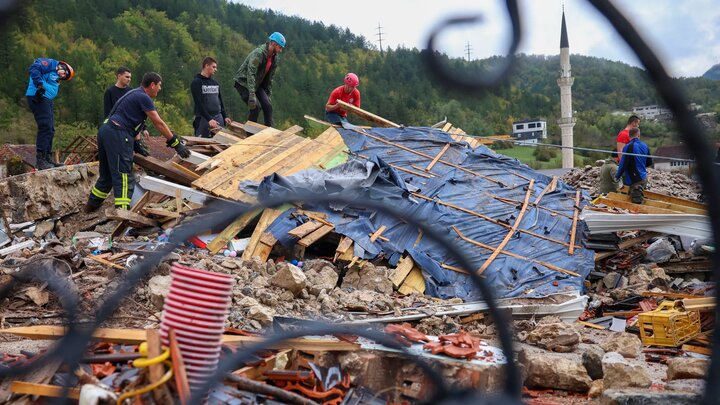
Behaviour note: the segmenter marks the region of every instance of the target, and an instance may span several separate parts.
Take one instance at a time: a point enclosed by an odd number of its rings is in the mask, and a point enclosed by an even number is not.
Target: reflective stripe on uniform
[[[129,200],[128,195],[128,174],[126,173],[122,173],[121,172],[122,180],[121,200]]]
[[[91,194],[101,199],[106,199],[109,193],[100,191],[100,190],[95,187],[93,187],[91,191]]]

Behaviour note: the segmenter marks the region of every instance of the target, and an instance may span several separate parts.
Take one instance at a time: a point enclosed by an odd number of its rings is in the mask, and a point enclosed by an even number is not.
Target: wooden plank
[[[653,192],[652,191],[644,190],[643,193],[645,197],[654,200],[658,201],[662,201],[693,208],[706,210],[706,205],[703,203],[662,194]],[[627,194],[629,190],[628,186],[623,186],[620,191]]]
[[[370,238],[370,242],[375,242],[382,234],[387,228],[387,226],[383,225],[379,228],[379,229],[372,234]]]
[[[154,358],[160,356],[163,351],[159,331],[154,329],[148,329],[146,333],[147,341],[148,358]],[[158,404],[169,404],[173,402],[168,386],[164,384],[152,390],[153,397]],[[150,382],[153,383],[161,380],[165,372],[163,363],[150,365],[148,368]]]
[[[700,209],[672,203],[663,201],[659,201],[647,198],[645,198],[642,205],[650,206],[674,211],[677,213],[683,213],[699,215],[707,215],[707,209]],[[617,193],[608,193],[606,198],[617,201],[622,201],[632,203],[631,198],[629,195]]]
[[[240,216],[228,226],[209,243],[207,244],[206,249],[213,254],[217,254],[225,245],[248,225],[261,211],[260,209],[256,209]]]
[[[330,123],[316,118],[308,115],[304,115],[304,118],[309,121],[310,121],[323,125],[331,126],[334,125]]]
[[[396,288],[400,286],[403,282],[407,276],[415,266],[415,264],[410,255],[403,257],[399,260],[396,268],[390,279],[393,283]]]
[[[577,323],[590,328],[601,330],[605,330],[606,328],[600,325],[595,324],[588,322],[577,320],[576,321]]]
[[[33,240],[28,240],[26,241],[20,242],[14,245],[1,249],[0,250],[0,256],[4,256],[11,253],[27,248],[31,248],[35,246],[35,241]]]
[[[196,203],[203,204],[215,198],[208,195],[200,191],[173,183],[165,180],[150,176],[142,176],[138,182],[143,189],[156,192],[168,196],[175,197],[175,190],[179,188],[183,199]]]
[[[448,122],[441,128],[441,131],[446,132],[448,132],[452,127],[453,126],[452,123]]]
[[[322,226],[305,237],[297,242],[297,244],[306,248],[314,243],[329,233],[334,230],[334,226],[328,225],[322,225]]]
[[[319,222],[311,220],[311,221],[306,222],[299,226],[289,231],[288,230],[288,234],[294,237],[298,238],[302,238],[324,225]]]
[[[266,228],[286,210],[290,205],[285,205],[277,209],[272,209],[268,208],[264,209],[262,214],[247,246],[242,257],[243,260],[250,260],[255,255],[264,255],[264,251],[268,249],[264,248],[256,254],[255,250],[260,242],[261,237],[265,232]]]
[[[705,355],[710,356],[712,355],[712,351],[711,348],[687,344],[683,344],[681,348],[683,351],[697,353]]]
[[[179,213],[160,208],[151,208],[147,207],[141,210],[147,214],[159,216],[165,218],[179,218],[182,216]]]
[[[464,274],[468,274],[470,273],[466,271],[461,268],[454,266],[448,265],[444,263],[442,263],[441,262],[440,267],[453,271]]]
[[[506,235],[502,241],[487,260],[484,262],[477,272],[481,274],[485,271],[503,249],[515,233],[523,217],[528,205],[530,196],[532,192],[534,184],[534,180],[531,180],[528,187],[520,213],[517,216],[510,230]]]
[[[398,292],[406,295],[415,292],[422,294],[424,293],[426,287],[424,278],[420,269],[415,266],[408,275],[402,285],[398,288]]]
[[[434,158],[431,162],[425,169],[425,171],[430,171],[439,160],[449,148],[451,144],[447,143],[442,149]]]
[[[96,256],[94,255],[88,255],[87,258],[94,261],[102,264],[108,266],[122,270],[126,270],[126,268],[104,259]]]
[[[131,207],[130,211],[137,213],[141,212],[140,211],[148,202],[151,197],[152,193],[151,191],[146,191],[138,201]],[[125,221],[121,221],[115,228],[111,234],[111,238],[115,238],[119,236],[126,230],[128,225]]]
[[[369,122],[376,124],[381,127],[386,127],[399,128],[400,125],[381,117],[364,110],[351,104],[345,102],[339,99],[337,102],[345,112],[351,113],[359,117],[364,119]]]
[[[211,138],[200,137],[194,136],[183,136],[183,138],[187,143],[187,145],[195,145],[193,144],[201,145],[218,144],[218,141]]]
[[[292,353],[292,349],[286,349],[280,351],[277,353],[265,358],[258,364],[247,366],[233,372],[232,374],[255,380],[260,380],[264,379],[263,372],[272,370],[274,369],[278,358],[287,357]]]
[[[234,135],[224,131],[220,131],[214,135],[211,139],[220,144],[232,145],[240,142],[243,138]]]
[[[159,225],[157,221],[143,216],[139,214],[132,212],[128,210],[120,209],[109,208],[105,210],[105,214],[107,218],[117,220],[123,221],[127,221],[132,224],[138,224],[144,226],[157,226]]]
[[[187,405],[189,402],[191,392],[181,351],[176,338],[176,334],[174,329],[170,328],[168,332],[168,337],[172,362],[173,373],[181,405]]]
[[[626,209],[632,212],[650,214],[665,214],[684,215],[677,212],[666,209],[649,206],[646,205],[636,204],[629,202],[613,200],[604,197],[600,197],[595,200],[596,201],[595,205],[603,204],[608,206],[617,208]]]
[[[260,242],[267,245],[271,247],[276,243],[277,243],[277,238],[270,232],[264,232],[260,239]]]
[[[282,131],[284,132],[293,134],[297,134],[303,131],[304,128],[298,125],[294,125]]]
[[[69,388],[66,396],[64,392],[64,387],[55,385],[42,384],[19,381],[12,381],[10,387],[10,391],[15,394],[24,394],[43,397],[66,398],[78,400],[80,396],[80,390],[76,388]]]
[[[338,259],[346,261],[351,260],[353,255],[353,240],[347,236],[343,236],[336,249],[336,253],[335,253],[333,262],[337,261]]]
[[[298,338],[288,340],[278,344],[267,346],[271,349],[284,349],[291,348],[299,350],[320,351],[350,351],[361,350],[358,344],[335,340]],[[140,344],[146,340],[146,330],[140,329],[130,329],[98,328],[93,331],[92,340],[126,344]],[[64,336],[66,331],[65,326],[55,325],[38,325],[40,326],[18,327],[0,329],[0,334],[10,334],[31,339],[56,340]],[[223,343],[242,346],[252,345],[266,340],[262,337],[227,335],[222,335]]]
[[[193,178],[187,176],[186,172],[177,170],[172,164],[174,162],[166,162],[150,156],[145,157],[136,153],[134,156],[134,162],[142,167],[146,169],[162,175],[182,185],[188,186],[192,183]]]
[[[580,209],[580,198],[581,192],[577,189],[575,199],[573,219],[572,223],[570,239],[570,244],[568,252],[569,256],[574,254],[577,225],[578,217]]]
[[[175,162],[171,162],[172,168],[184,174],[184,176],[191,180],[190,183],[200,177],[200,175]]]

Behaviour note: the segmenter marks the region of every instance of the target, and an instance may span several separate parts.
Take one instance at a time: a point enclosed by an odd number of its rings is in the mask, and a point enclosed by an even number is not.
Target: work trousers
[[[34,116],[37,125],[36,146],[36,150],[39,156],[45,153],[50,154],[52,150],[52,144],[55,132],[54,123],[54,118],[53,101],[43,96],[39,102],[33,97],[27,97],[28,104]]]
[[[647,183],[647,179],[645,179],[629,185],[629,194],[632,203],[638,204],[642,204],[644,200],[644,194],[643,192],[646,187]]]
[[[201,116],[196,116],[193,122],[194,131],[194,135],[197,136],[207,138],[211,137],[210,129],[208,120]],[[217,113],[210,118],[218,122],[221,127],[224,127],[224,122],[223,117],[221,113]]]
[[[134,185],[134,177],[132,172],[134,139],[130,131],[122,128],[109,121],[101,126],[97,136],[99,168],[99,177],[91,192],[90,201],[99,206],[113,189],[114,201],[116,208],[128,209],[130,204]]]
[[[326,112],[325,115],[326,121],[332,124],[337,125],[342,125],[343,122],[348,122],[347,118],[342,116],[339,114],[335,112]]]
[[[264,119],[264,125],[271,127],[273,126],[273,111],[271,101],[264,88],[260,87],[255,93],[258,106],[254,109],[249,111],[247,121],[258,122],[259,113],[262,108]],[[247,104],[249,97],[249,93],[248,89],[235,82],[235,87],[243,101]]]

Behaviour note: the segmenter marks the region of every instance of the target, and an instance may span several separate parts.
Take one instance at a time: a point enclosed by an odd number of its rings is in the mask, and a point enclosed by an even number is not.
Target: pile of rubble
[[[654,192],[694,201],[700,201],[702,193],[701,187],[699,183],[687,176],[681,173],[657,170],[650,168],[648,170],[648,184],[647,189]],[[599,183],[599,179],[600,167],[587,165],[583,168],[578,168],[572,169],[562,176],[563,181],[575,187],[587,190],[592,195],[597,195],[596,189]]]

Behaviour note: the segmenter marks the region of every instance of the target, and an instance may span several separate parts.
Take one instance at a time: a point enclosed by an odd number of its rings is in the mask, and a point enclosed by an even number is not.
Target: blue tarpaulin
[[[354,158],[345,164],[325,171],[310,170],[286,177],[275,175],[266,177],[256,189],[260,200],[281,195],[289,190],[348,196],[359,202],[369,199],[382,202],[420,218],[454,240],[479,269],[508,235],[512,233],[508,242],[482,273],[499,298],[548,296],[556,293],[580,291],[584,279],[594,267],[594,251],[580,247],[576,248],[573,255],[568,254],[575,204],[575,189],[558,180],[552,192],[549,186],[553,178],[536,172],[517,160],[498,154],[483,146],[471,150],[466,143],[455,142],[449,134],[433,128],[408,127],[404,128],[338,129]],[[467,274],[452,270],[461,266],[443,247],[419,233],[417,228],[385,214],[365,208],[359,203],[350,205],[330,204],[304,205],[306,209],[327,214],[337,233],[350,237],[354,242],[355,255],[363,259],[386,258],[393,266],[406,251],[421,269],[426,281],[426,294],[444,298],[458,297],[468,300],[481,299],[479,293]],[[288,235],[287,231],[299,225],[305,218],[288,214],[279,217],[268,229],[283,244],[290,246],[298,240]],[[534,180],[525,212],[515,232],[510,229],[520,214],[530,181]],[[389,240],[370,241],[370,235],[382,226],[387,226],[382,235]],[[578,220],[575,245],[582,245],[584,224]],[[557,270],[563,269],[578,273],[579,278]],[[579,209],[587,203],[587,195],[582,195]],[[439,159],[434,158],[449,145]],[[426,170],[433,160],[437,160],[430,170]]]

